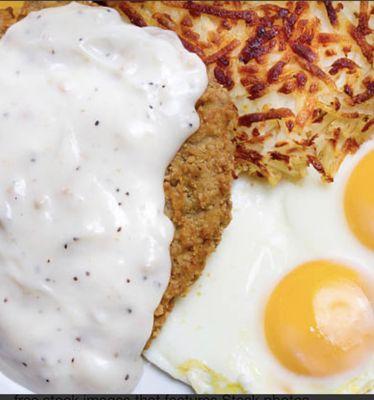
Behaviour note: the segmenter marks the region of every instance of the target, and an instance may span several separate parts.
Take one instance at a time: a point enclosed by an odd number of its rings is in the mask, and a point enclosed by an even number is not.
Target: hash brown
[[[109,1],[103,2],[117,9],[133,23],[140,26],[153,25],[177,32],[186,48],[197,53],[206,62],[211,80],[225,87],[239,111],[239,128],[235,135],[235,172],[265,178],[273,185],[283,178],[296,180],[305,176],[307,166],[311,164],[322,176],[325,181],[331,181],[345,155],[354,151],[373,134],[374,123],[373,112],[374,107],[373,46],[374,2],[370,1],[324,1],[139,1]]]

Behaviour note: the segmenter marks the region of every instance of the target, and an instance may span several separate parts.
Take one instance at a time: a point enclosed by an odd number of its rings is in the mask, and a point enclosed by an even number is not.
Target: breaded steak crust
[[[201,127],[181,148],[168,168],[165,177],[164,187],[166,198],[166,213],[174,223],[175,232],[171,247],[172,266],[170,282],[161,302],[155,313],[155,322],[152,337],[156,335],[177,298],[184,293],[199,276],[203,270],[207,256],[214,251],[220,240],[222,232],[231,219],[231,207],[230,194],[233,177],[234,157],[234,148],[232,140],[237,116],[235,108],[224,89],[214,85],[209,87],[197,104],[197,108],[200,118]]]

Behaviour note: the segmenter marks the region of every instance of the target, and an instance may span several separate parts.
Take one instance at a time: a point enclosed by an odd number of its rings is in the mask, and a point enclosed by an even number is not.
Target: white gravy
[[[173,226],[164,214],[163,180],[165,169],[181,145],[200,125],[194,105],[207,86],[206,71],[201,59],[185,50],[175,34],[156,28],[139,28],[122,21],[118,13],[111,9],[73,4],[33,13],[11,27],[0,42],[0,356],[2,372],[36,392],[76,392],[126,393],[132,390],[141,372],[141,352],[151,332],[154,312],[168,283],[170,271],[169,245],[173,235]]]

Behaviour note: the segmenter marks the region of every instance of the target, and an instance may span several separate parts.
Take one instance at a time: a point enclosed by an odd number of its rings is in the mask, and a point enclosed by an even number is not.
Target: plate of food
[[[374,4],[370,1],[105,1],[0,1],[0,379],[0,393],[201,393],[205,394],[304,393],[371,393],[374,389],[374,82],[373,78]]]

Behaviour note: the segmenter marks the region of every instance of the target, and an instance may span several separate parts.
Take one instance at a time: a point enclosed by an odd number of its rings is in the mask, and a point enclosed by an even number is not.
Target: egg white
[[[265,341],[263,329],[264,308],[271,292],[283,276],[303,262],[319,259],[334,259],[360,271],[369,281],[374,282],[374,252],[363,246],[350,231],[344,215],[343,196],[346,182],[355,165],[369,151],[374,150],[374,139],[361,147],[355,155],[346,158],[337,175],[333,184],[323,184],[315,172],[310,170],[307,178],[299,185],[284,181],[275,188],[241,177],[234,184],[232,221],[225,231],[221,243],[209,259],[203,273],[185,298],[179,300],[161,332],[145,355],[152,362],[176,378],[190,384],[199,393],[236,392],[259,393],[362,393],[374,389],[374,356],[372,355],[355,369],[329,377],[317,378],[298,375],[285,369],[270,352]]]

